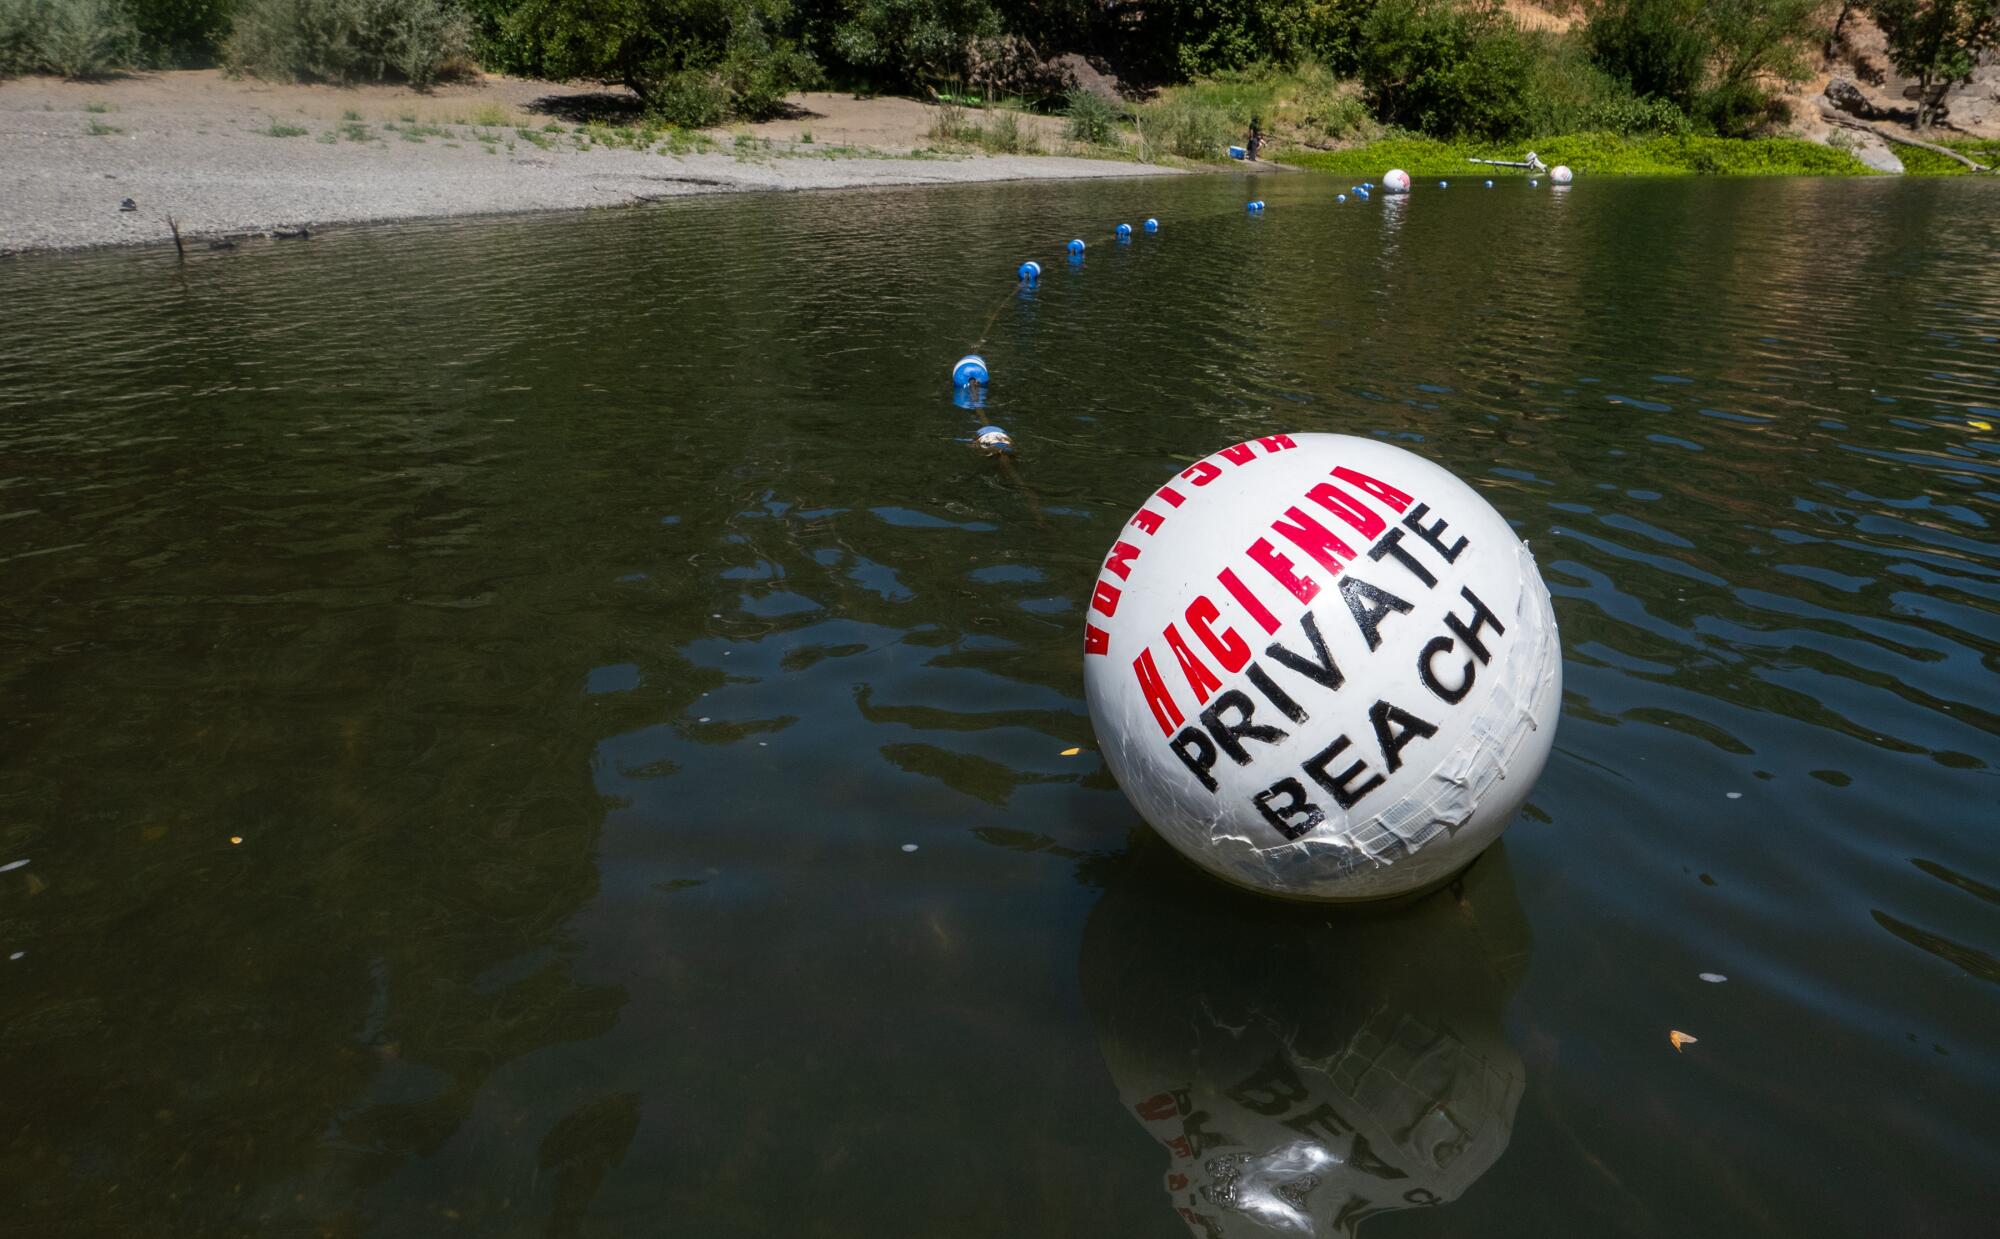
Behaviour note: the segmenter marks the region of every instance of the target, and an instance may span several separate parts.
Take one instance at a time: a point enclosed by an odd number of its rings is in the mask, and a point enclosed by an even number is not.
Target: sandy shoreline
[[[269,84],[189,71],[89,84],[38,78],[0,82],[0,254],[117,245],[171,245],[167,221],[174,218],[191,245],[278,229],[614,206],[694,194],[1173,174],[1170,168],[1058,156],[939,155],[926,150],[931,110],[908,100],[801,95],[795,117],[669,143],[664,134],[642,147],[629,132],[578,123],[619,107],[616,94],[496,77],[419,93],[392,87],[341,88]]]

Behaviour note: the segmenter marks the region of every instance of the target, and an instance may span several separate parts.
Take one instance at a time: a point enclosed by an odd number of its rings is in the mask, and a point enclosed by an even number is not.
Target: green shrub
[[[1142,111],[1141,130],[1144,139],[1154,147],[1188,159],[1215,159],[1223,157],[1236,130],[1229,116],[1223,109],[1183,94],[1175,93],[1164,96]]]
[[[1528,90],[1531,60],[1527,43],[1505,20],[1439,0],[1382,0],[1364,24],[1360,71],[1368,103],[1381,122],[1440,137],[1464,135],[1500,139],[1528,131]]]
[[[1000,34],[1000,17],[989,0],[848,0],[837,6],[826,50],[845,66],[889,85],[909,86],[964,77],[972,40]]]
[[[1820,0],[1734,0],[1719,4],[1696,0],[1600,0],[1584,30],[1584,39],[1598,65],[1642,98],[1669,101],[1702,130],[1730,134],[1752,131],[1782,116],[1782,106],[1764,84],[1772,79],[1797,81],[1810,71],[1806,50],[1821,41]]]
[[[74,78],[99,77],[137,63],[138,34],[129,14],[117,0],[0,0],[0,73],[47,72]]]
[[[501,37],[536,74],[553,78],[617,81],[632,89],[656,116],[682,127],[707,127],[732,114],[753,120],[777,112],[785,95],[815,77],[814,62],[781,34],[788,9],[784,0],[521,0],[503,20]]]
[[[730,92],[718,74],[704,70],[688,70],[664,75],[648,96],[649,110],[663,121],[678,127],[694,129],[710,128],[720,124],[728,117]]]
[[[1705,136],[1628,138],[1608,133],[1582,133],[1556,137],[1535,136],[1530,142],[1547,164],[1567,164],[1584,176],[1629,175],[1863,175],[1868,170],[1845,151],[1798,139],[1733,139]],[[1404,137],[1345,150],[1285,155],[1286,163],[1351,176],[1379,174],[1384,167],[1398,166],[1418,177],[1518,176],[1511,170],[1483,168],[1467,163],[1468,157],[1517,159],[1520,145]]]
[[[1123,117],[1123,111],[1099,93],[1083,88],[1072,88],[1067,95],[1064,113],[1066,119],[1065,136],[1072,140],[1097,145],[1108,144],[1116,140],[1116,126]]]
[[[265,77],[342,83],[399,79],[421,87],[469,67],[473,28],[468,15],[452,0],[245,0],[234,19],[224,56],[232,67]]]
[[[140,58],[147,64],[163,67],[193,67],[213,63],[228,33],[233,9],[232,0],[123,0],[137,27]]]

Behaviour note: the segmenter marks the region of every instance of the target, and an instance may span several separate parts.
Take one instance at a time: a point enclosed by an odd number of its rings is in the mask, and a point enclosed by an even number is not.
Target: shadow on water
[[[1084,932],[1081,969],[1084,992],[1108,1067],[1127,1113],[1165,1148],[1167,1201],[1196,1236],[1353,1235],[1365,1220],[1399,1210],[1446,1206],[1459,1199],[1506,1152],[1526,1079],[1521,1060],[1502,1034],[1502,1015],[1528,964],[1530,938],[1503,846],[1493,848],[1451,884],[1417,900],[1386,908],[1333,909],[1274,903],[1222,887],[1148,837],[1117,871]]]

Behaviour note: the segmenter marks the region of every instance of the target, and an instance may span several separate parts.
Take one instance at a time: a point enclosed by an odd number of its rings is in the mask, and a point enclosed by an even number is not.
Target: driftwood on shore
[[[1961,153],[1937,144],[1891,132],[1827,109],[1822,109],[1822,115],[1833,125],[1873,136],[1884,141],[1926,150],[1957,161],[1975,172],[1991,173],[1995,170],[1987,165],[1981,164]]]

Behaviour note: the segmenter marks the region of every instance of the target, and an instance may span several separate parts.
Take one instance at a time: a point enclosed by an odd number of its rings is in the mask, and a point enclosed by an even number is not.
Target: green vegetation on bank
[[[1871,174],[1869,169],[1844,150],[1794,138],[1722,138],[1699,135],[1631,137],[1610,133],[1585,133],[1503,144],[1410,137],[1385,139],[1336,151],[1287,153],[1280,160],[1302,168],[1356,177],[1376,177],[1390,167],[1401,167],[1418,178],[1472,179],[1531,175],[1521,170],[1472,164],[1470,158],[1519,160],[1525,147],[1531,147],[1547,165],[1565,164],[1585,175],[1792,175],[1835,176]],[[1969,172],[1961,163],[1918,148],[1897,147],[1908,173],[1919,175],[1957,175]],[[1942,143],[1986,164],[2000,160],[2000,140]]]
[[[1590,170],[1673,172],[1849,171],[1848,156],[1769,140],[1788,116],[1782,89],[1812,72],[1850,12],[1872,13],[1887,36],[1889,57],[1924,83],[1918,120],[2000,40],[2000,2],[1982,0],[1523,0],[1510,9],[1497,0],[1048,0],[1029,5],[987,0],[0,0],[0,73],[41,71],[88,78],[131,66],[216,63],[259,76],[340,83],[386,79],[422,87],[480,67],[547,79],[619,82],[637,94],[650,122],[692,129],[783,114],[788,92],[811,86],[914,92],[956,107],[1004,99],[1009,107],[940,116],[941,140],[993,150],[1038,150],[1047,135],[1013,112],[1061,113],[1067,142],[1118,158],[1215,160],[1255,122],[1279,147],[1328,150],[1391,138],[1561,151],[1565,141],[1590,151],[1568,161]],[[1912,151],[1913,171],[1946,160]],[[1760,138],[1756,146],[1717,145],[1723,138]],[[1444,145],[1411,148],[1427,159]]]

